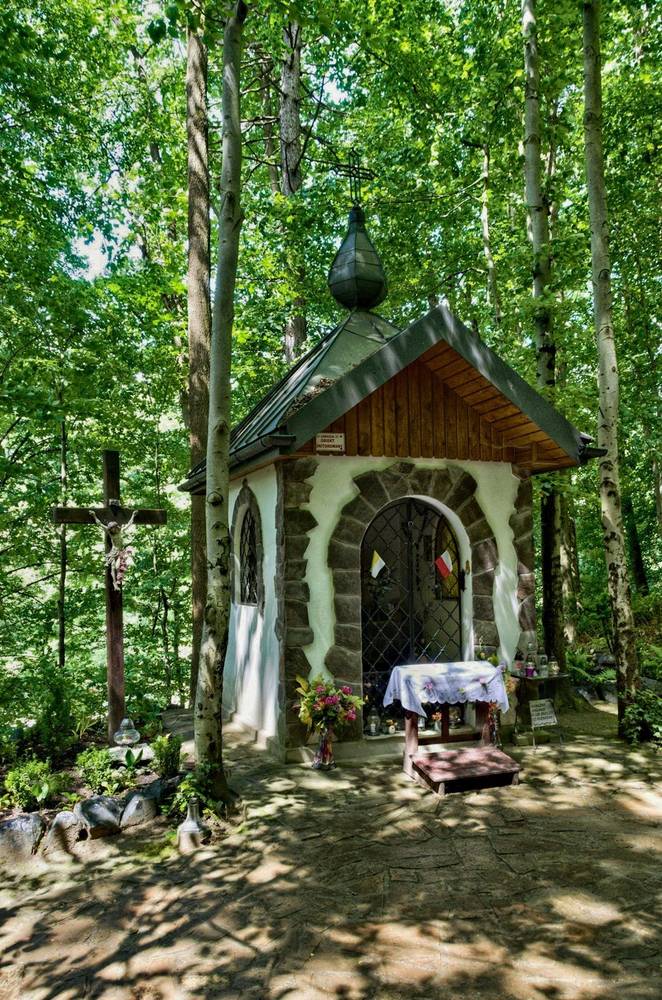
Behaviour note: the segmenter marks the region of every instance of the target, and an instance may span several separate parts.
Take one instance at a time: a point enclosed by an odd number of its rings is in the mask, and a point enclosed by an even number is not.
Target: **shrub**
[[[622,725],[623,733],[627,740],[634,744],[646,741],[651,741],[658,746],[662,746],[662,697],[653,691],[643,688],[638,690],[634,701],[628,705],[625,711]]]
[[[179,773],[180,767],[181,745],[181,737],[171,734],[156,737],[152,743],[152,748],[154,752],[154,771],[162,778],[170,778],[175,776]]]
[[[5,776],[5,786],[10,804],[25,810],[36,809],[40,804],[48,802],[67,787],[69,778],[66,774],[51,772],[50,761],[40,761],[35,757],[13,767]]]
[[[579,687],[594,687],[605,684],[610,685],[616,682],[616,671],[611,667],[603,667],[597,664],[595,655],[591,652],[576,647],[567,649],[567,668],[573,684]]]
[[[113,790],[117,790],[121,785],[113,771],[112,762],[108,749],[98,748],[92,748],[79,754],[76,759],[76,764],[86,785],[95,793]]]
[[[223,803],[215,799],[211,787],[211,782],[213,767],[209,764],[199,764],[195,770],[186,774],[178,787],[168,810],[168,814],[176,816],[186,814],[188,803],[193,798],[197,798],[202,809],[221,816],[226,809]]]
[[[651,645],[642,645],[640,652],[640,666],[642,675],[650,677],[658,681],[662,681],[662,647],[650,644]]]

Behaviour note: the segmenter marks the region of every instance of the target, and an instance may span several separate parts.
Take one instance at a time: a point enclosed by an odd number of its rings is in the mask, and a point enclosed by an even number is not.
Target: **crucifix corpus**
[[[132,549],[127,543],[126,531],[134,525],[146,525],[161,526],[166,524],[167,512],[163,509],[127,509],[120,505],[120,459],[118,451],[106,450],[103,454],[103,478],[104,508],[53,507],[54,523],[67,525],[94,524],[102,528],[105,542],[105,589],[108,713],[108,739],[110,744],[125,714],[122,581],[131,561]]]

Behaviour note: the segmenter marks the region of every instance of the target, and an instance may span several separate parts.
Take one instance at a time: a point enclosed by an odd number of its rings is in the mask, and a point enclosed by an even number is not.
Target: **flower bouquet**
[[[319,676],[309,681],[297,675],[298,686],[296,690],[300,698],[298,705],[299,718],[307,727],[320,733],[320,743],[312,765],[314,769],[330,769],[335,767],[332,745],[333,735],[346,724],[356,720],[358,708],[363,704],[361,698],[353,694],[352,689],[348,684],[337,688],[333,682]]]

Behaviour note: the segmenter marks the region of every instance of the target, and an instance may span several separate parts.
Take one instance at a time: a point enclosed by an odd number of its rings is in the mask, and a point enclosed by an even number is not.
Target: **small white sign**
[[[541,727],[549,725],[557,726],[558,722],[552,701],[548,699],[539,699],[529,703],[532,727]]]
[[[316,436],[315,442],[317,453],[323,452],[335,454],[345,454],[345,433],[321,433]]]

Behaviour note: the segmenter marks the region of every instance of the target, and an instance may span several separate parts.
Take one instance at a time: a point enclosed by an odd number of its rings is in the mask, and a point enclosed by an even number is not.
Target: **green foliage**
[[[603,668],[597,664],[594,653],[582,649],[578,647],[572,647],[567,650],[567,669],[574,685],[578,687],[586,687],[591,688],[603,685],[613,685],[616,680],[616,673],[614,668],[609,667]]]
[[[626,708],[622,725],[623,735],[633,744],[650,741],[658,746],[662,746],[662,697],[652,690],[642,688],[637,691],[635,700]]]
[[[33,810],[47,803],[68,787],[69,775],[51,772],[50,761],[41,761],[36,758],[31,758],[9,770],[5,778],[6,799],[10,805],[27,810]]]
[[[172,734],[165,734],[154,739],[151,745],[154,752],[154,771],[162,778],[170,778],[176,776],[179,772],[182,740],[179,736]]]
[[[137,775],[138,770],[143,758],[143,751],[141,748],[137,753],[131,748],[127,748],[124,758],[123,773],[120,772],[120,779],[124,785],[128,786],[134,783]]]
[[[662,682],[662,646],[643,644],[640,650],[640,667],[642,675],[649,677],[659,682]]]
[[[173,488],[188,468],[189,448],[182,403],[186,378],[186,222],[185,31],[199,26],[200,6],[187,2],[37,0],[0,5],[0,33],[5,43],[0,75],[0,99],[8,111],[0,138],[0,548],[0,757],[10,762],[36,745],[53,757],[102,720],[105,713],[103,551],[98,530],[87,525],[67,529],[66,667],[57,666],[59,537],[49,515],[55,504],[94,505],[100,501],[100,454],[104,447],[120,448],[126,505],[165,506],[168,527],[135,529],[135,563],[124,588],[127,698],[134,718],[151,723],[171,700],[182,702],[188,689],[190,630],[188,505]],[[375,176],[362,186],[369,230],[390,276],[390,293],[380,313],[406,324],[441,296],[526,378],[533,380],[531,268],[520,158],[523,88],[520,4],[387,2],[294,5],[303,33],[304,186],[293,199],[272,191],[262,121],[277,112],[284,25],[293,7],[275,0],[251,7],[246,29],[244,207],[233,352],[233,410],[240,419],[284,371],[283,326],[297,296],[305,302],[310,345],[340,319],[325,277],[346,221],[348,186],[328,165],[355,144]],[[645,669],[658,675],[662,548],[655,501],[655,461],[660,449],[658,341],[652,317],[661,314],[659,200],[654,167],[660,33],[651,6],[616,0],[603,9],[604,126],[614,280],[614,327],[620,361],[622,484],[630,491],[652,595],[636,600]],[[559,363],[557,405],[581,430],[596,430],[595,345],[590,335],[589,238],[584,176],[580,7],[539,4],[542,135],[547,197],[554,206],[552,302]],[[582,644],[603,643],[608,618],[605,568],[594,462],[560,477],[575,514],[582,591],[575,620]],[[222,11],[213,11],[204,27],[209,44],[210,174],[219,177]],[[502,314],[498,319],[490,299],[481,234],[483,145],[490,150],[489,226]],[[273,66],[268,101],[254,79],[254,67]],[[582,684],[597,679],[580,659],[574,673]],[[66,475],[61,479],[62,426],[67,434]]]
[[[121,781],[118,776],[118,772],[114,771],[111,758],[107,749],[90,748],[76,756],[76,765],[85,784],[95,793],[111,793],[121,787]]]
[[[215,798],[212,789],[212,785],[214,774],[214,767],[208,763],[197,766],[194,770],[186,774],[176,790],[168,810],[168,814],[177,817],[185,815],[189,801],[194,798],[198,800],[203,811],[207,811],[216,815],[222,815],[225,811],[225,804]]]

